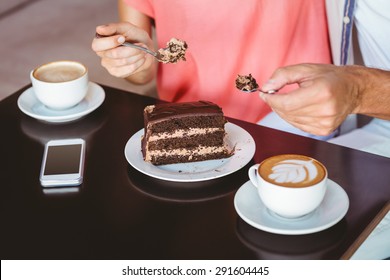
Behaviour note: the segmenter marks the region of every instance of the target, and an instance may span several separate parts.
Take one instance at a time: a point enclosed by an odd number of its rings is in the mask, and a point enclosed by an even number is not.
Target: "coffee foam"
[[[260,175],[266,180],[274,184],[287,187],[306,187],[317,183],[323,179],[326,173],[325,169],[322,164],[315,160],[301,155],[279,155],[265,160],[261,165],[259,169]]]
[[[83,66],[77,63],[64,61],[62,62],[58,62],[46,64],[36,69],[33,74],[36,79],[46,82],[54,83],[65,82],[77,79],[85,74],[86,70]]]

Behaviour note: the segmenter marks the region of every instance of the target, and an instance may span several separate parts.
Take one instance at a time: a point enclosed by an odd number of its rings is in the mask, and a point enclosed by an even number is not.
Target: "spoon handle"
[[[153,51],[151,51],[151,50],[141,46],[127,42],[125,42],[121,45],[134,48],[138,49],[142,51],[144,51],[151,55],[155,57],[157,57],[157,53]]]
[[[257,90],[259,91],[266,94],[273,94],[277,92],[278,92],[278,90],[274,90],[264,91],[260,89]]]
[[[277,90],[264,91],[259,88],[255,88],[251,90],[246,90],[238,89],[241,91],[247,93],[253,93],[258,91],[266,94],[273,94],[279,91]]]
[[[149,49],[132,43],[126,42],[125,42],[121,45],[124,46],[135,48],[148,53],[149,54],[157,58],[159,57],[158,53],[153,51]],[[100,38],[109,37],[107,36],[101,35],[97,33],[95,33],[95,37],[99,39]]]

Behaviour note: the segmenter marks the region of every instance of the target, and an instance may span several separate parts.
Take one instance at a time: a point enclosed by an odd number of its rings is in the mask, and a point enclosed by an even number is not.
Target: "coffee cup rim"
[[[307,188],[312,187],[321,182],[322,182],[328,178],[328,171],[324,164],[318,160],[310,156],[300,154],[296,154],[291,153],[287,154],[280,154],[268,157],[263,160],[258,164],[257,171],[259,177],[263,180],[269,183],[279,187],[290,188],[296,189],[299,188]],[[271,182],[262,176],[260,172],[261,165],[266,161],[279,156],[293,156],[306,157],[311,159],[318,163],[323,169],[325,171],[323,177],[318,182],[318,183],[311,185],[295,187],[297,186],[282,186],[276,183],[272,182]]]
[[[34,68],[31,72],[31,77],[40,82],[44,83],[48,83],[57,84],[66,83],[77,80],[85,76],[88,72],[88,68],[85,64],[78,61],[70,60],[55,60],[57,61],[52,61],[41,64]],[[57,63],[71,63],[81,65],[84,69],[83,74],[78,77],[77,78],[62,82],[56,82],[44,81],[40,79],[38,79],[35,75],[36,71],[42,67],[52,64]]]

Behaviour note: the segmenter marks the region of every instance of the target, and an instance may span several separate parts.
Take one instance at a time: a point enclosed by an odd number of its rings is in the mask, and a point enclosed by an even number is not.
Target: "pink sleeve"
[[[153,0],[124,0],[125,3],[129,6],[130,6],[152,18],[154,18],[154,10],[153,3],[152,5]]]

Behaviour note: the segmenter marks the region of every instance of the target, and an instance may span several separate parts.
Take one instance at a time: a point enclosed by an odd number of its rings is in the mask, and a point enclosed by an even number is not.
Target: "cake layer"
[[[188,148],[188,149],[196,147],[203,143],[207,144],[209,146],[219,146],[223,145],[223,139],[225,132],[220,130],[221,131],[217,131],[205,134],[195,134],[187,136],[186,135],[179,137],[172,137],[168,136],[167,138],[160,138],[150,137],[147,149],[150,151],[157,150],[164,150],[184,148]]]
[[[156,133],[169,132],[174,131],[178,129],[201,128],[223,128],[226,122],[224,116],[212,115],[200,115],[195,118],[192,116],[186,116],[182,115],[182,116],[172,119],[163,119],[157,122],[157,121],[148,124],[148,128],[151,135]]]
[[[149,141],[155,141],[163,139],[174,138],[185,137],[189,137],[195,135],[208,134],[216,132],[220,132],[224,133],[224,128],[194,128],[190,129],[180,129],[170,132],[166,132],[156,133],[149,136]]]
[[[216,159],[226,158],[231,156],[232,152],[225,147],[218,146],[220,147],[203,147],[191,150],[183,149],[177,149],[169,151],[149,151],[148,158],[144,159],[151,162],[155,165],[159,165],[177,163],[195,162],[198,161]]]

